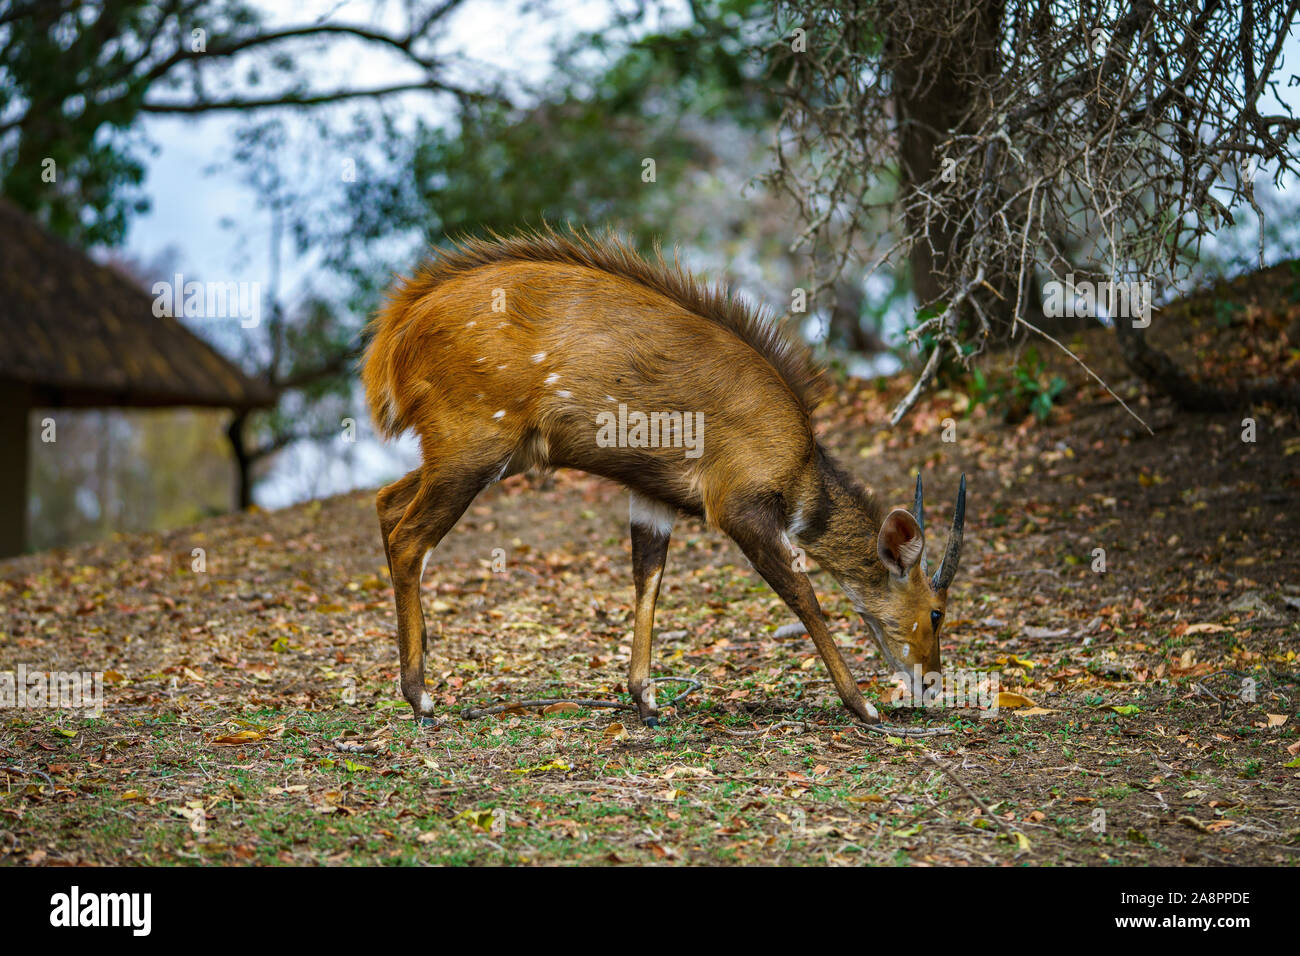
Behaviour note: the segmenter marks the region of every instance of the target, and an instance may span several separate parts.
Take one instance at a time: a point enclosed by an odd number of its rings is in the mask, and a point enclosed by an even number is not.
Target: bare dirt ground
[[[0,711],[0,861],[9,864],[212,863],[1291,864],[1300,858],[1300,560],[1296,553],[1300,426],[1292,414],[1261,408],[1223,416],[1183,416],[1130,381],[1101,329],[1074,343],[1156,431],[1151,437],[1067,359],[1052,357],[1040,381],[1059,373],[1067,384],[1045,425],[1009,400],[972,409],[958,390],[932,395],[899,430],[881,425],[908,381],[848,382],[817,418],[827,441],[879,495],[906,505],[917,468],[924,472],[935,557],[961,470],[970,480],[966,545],[943,639],[946,667],[997,673],[1006,700],[993,717],[974,708],[888,711],[890,721],[953,731],[919,740],[864,735],[841,707],[808,638],[774,636],[791,616],[724,537],[689,520],[677,525],[660,603],[653,672],[700,681],[657,731],[643,728],[628,710],[554,708],[464,720],[464,708],[535,697],[620,698],[630,643],[632,593],[624,491],[583,475],[561,472],[547,491],[520,477],[485,493],[433,556],[423,590],[432,635],[428,687],[449,718],[441,728],[417,728],[397,691],[392,602],[370,492],[0,563],[0,669],[104,671],[105,709],[98,719],[45,708]],[[1195,362],[1237,347],[1251,369],[1292,378],[1300,371],[1300,287],[1286,271],[1209,292],[1177,313],[1177,347]],[[825,612],[867,696],[884,701],[891,691],[883,663],[827,576],[814,574]],[[1254,442],[1243,441],[1244,417],[1255,419]]]

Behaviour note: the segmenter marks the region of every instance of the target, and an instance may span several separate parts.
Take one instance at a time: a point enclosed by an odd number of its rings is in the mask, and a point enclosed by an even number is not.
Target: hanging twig
[[[889,420],[891,427],[897,425],[912,407],[927,388],[937,372],[941,355],[942,343],[938,343],[933,348],[926,364],[921,374],[917,379],[912,388],[891,413]]]
[[[1073,359],[1094,379],[1123,407],[1125,411],[1142,425],[1150,435],[1154,436],[1154,432],[1147,423],[1130,408],[1110,387],[1105,381],[1084,362],[1081,358],[1065,345],[1055,338],[1024,319],[1017,316],[1016,321],[1040,335],[1059,348]],[[1116,318],[1116,323],[1123,320]]]

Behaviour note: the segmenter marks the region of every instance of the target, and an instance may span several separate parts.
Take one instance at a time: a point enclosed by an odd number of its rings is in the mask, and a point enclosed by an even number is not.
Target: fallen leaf
[[[1035,702],[1023,695],[1006,691],[1000,691],[997,696],[996,707],[1000,709],[1005,708],[1019,708],[1032,707],[1036,706]]]
[[[495,813],[491,810],[466,810],[457,815],[454,819],[463,821],[471,827],[486,831],[490,831]]]
[[[538,772],[559,771],[567,771],[571,769],[569,764],[559,759],[555,759],[547,763],[523,768],[513,768],[510,772],[518,774],[525,774]]]
[[[258,730],[245,729],[232,734],[216,738],[212,742],[218,745],[239,745],[259,741],[265,738],[266,732]]]

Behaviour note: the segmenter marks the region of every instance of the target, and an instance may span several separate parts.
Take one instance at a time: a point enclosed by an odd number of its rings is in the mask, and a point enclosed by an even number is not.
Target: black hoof
[[[418,718],[418,725],[423,728],[437,728],[443,725],[443,721],[440,719],[427,716],[422,716]]]
[[[646,727],[652,729],[658,728],[659,724],[658,718],[653,716],[648,716],[643,719],[643,722]]]

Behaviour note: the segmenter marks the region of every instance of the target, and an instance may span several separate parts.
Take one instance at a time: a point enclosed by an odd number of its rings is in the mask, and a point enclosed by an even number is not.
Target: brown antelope
[[[648,262],[618,240],[546,231],[490,241],[466,241],[443,253],[397,285],[373,323],[362,374],[373,419],[387,438],[412,429],[422,441],[422,466],[378,492],[377,509],[395,594],[402,691],[418,718],[432,717],[433,705],[424,683],[425,626],[419,590],[427,557],[483,488],[527,469],[570,467],[614,480],[628,487],[636,614],[627,687],[645,724],[655,726],[658,714],[650,672],[653,618],[671,530],[678,511],[701,517],[733,538],[753,566],[800,619],[820,654],[846,707],[865,722],[879,722],[877,710],[864,699],[826,624],[804,566],[803,554],[813,557],[843,587],[894,671],[909,675],[914,697],[921,698],[920,676],[940,672],[938,634],[960,555],[965,497],[964,475],[945,556],[933,579],[926,579],[920,476],[913,508],[888,511],[826,452],[814,436],[809,416],[822,391],[822,376],[806,349],[785,337],[775,322],[717,288],[706,288],[661,257]]]

